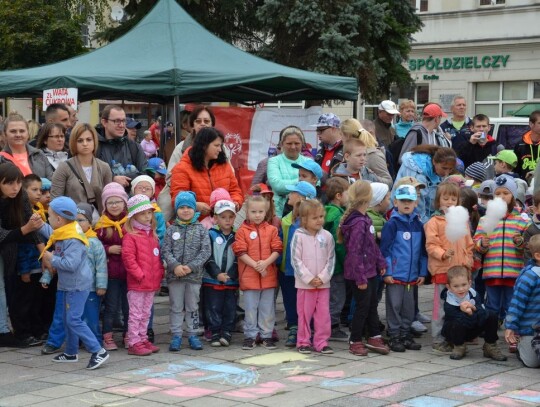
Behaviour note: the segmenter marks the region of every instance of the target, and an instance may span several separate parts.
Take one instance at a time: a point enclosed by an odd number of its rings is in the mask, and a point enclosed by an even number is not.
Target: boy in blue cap
[[[78,357],[79,339],[91,354],[90,360],[86,368],[90,370],[98,368],[109,358],[109,354],[100,344],[86,323],[82,320],[82,316],[87,298],[92,287],[93,277],[88,261],[87,247],[90,243],[77,222],[77,206],[71,198],[60,196],[51,201],[48,211],[50,225],[45,223],[39,231],[48,241],[41,256],[44,266],[50,270],[56,270],[58,274],[58,290],[64,291],[64,317],[66,333],[66,345],[64,353],[53,358],[53,362],[78,362]],[[51,247],[55,247],[53,252],[46,251]]]

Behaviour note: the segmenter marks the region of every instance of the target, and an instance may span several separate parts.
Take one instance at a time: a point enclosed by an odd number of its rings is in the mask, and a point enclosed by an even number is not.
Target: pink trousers
[[[323,348],[328,345],[328,341],[331,334],[331,323],[329,307],[330,289],[324,288],[322,289],[297,289],[297,296],[298,329],[297,336],[297,347],[304,346],[311,346],[311,332],[310,323],[313,318],[314,326],[313,346],[316,351],[320,351]]]
[[[147,329],[155,292],[129,291],[127,293],[127,297],[129,305],[128,338],[128,344],[130,347],[139,342],[147,340]]]

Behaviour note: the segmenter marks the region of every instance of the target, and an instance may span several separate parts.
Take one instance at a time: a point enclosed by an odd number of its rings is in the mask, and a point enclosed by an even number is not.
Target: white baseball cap
[[[383,110],[390,114],[397,114],[399,115],[400,113],[396,105],[393,101],[389,100],[384,100],[379,104],[378,109],[379,110]]]

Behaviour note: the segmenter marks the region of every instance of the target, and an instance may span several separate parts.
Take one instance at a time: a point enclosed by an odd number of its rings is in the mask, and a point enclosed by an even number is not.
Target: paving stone
[[[29,394],[19,394],[14,396],[6,397],[2,397],[1,402],[2,407],[13,407],[32,406],[38,403],[50,400],[50,398],[46,397]]]
[[[341,397],[341,393],[336,392],[324,389],[312,388],[302,389],[291,392],[285,392],[266,398],[257,401],[258,404],[271,407],[283,405],[289,407],[295,407],[310,406],[316,403]]]
[[[387,401],[381,400],[372,399],[356,395],[351,396],[347,396],[335,399],[330,400],[325,402],[312,405],[318,407],[356,407],[360,406],[365,407],[376,407],[388,405]]]
[[[32,391],[36,390],[52,388],[51,387],[50,383],[39,382],[34,380],[33,378],[26,378],[19,376],[19,380],[12,383],[7,384],[0,386],[0,406],[1,404],[1,400],[5,397],[21,394],[25,394]]]
[[[480,379],[488,377],[502,372],[506,372],[512,369],[511,367],[503,364],[499,364],[488,362],[483,362],[481,363],[471,364],[467,366],[454,369],[449,369],[445,374],[461,377],[467,377],[473,379]]]
[[[60,397],[69,396],[77,394],[85,393],[89,391],[87,388],[84,388],[68,385],[50,386],[50,384],[48,388],[47,388],[30,392],[30,394],[52,398],[56,398]]]

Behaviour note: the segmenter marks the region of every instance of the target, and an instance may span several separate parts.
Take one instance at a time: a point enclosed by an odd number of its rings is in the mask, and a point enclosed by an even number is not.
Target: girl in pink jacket
[[[159,351],[159,347],[155,346],[148,340],[147,329],[155,292],[160,289],[160,282],[164,275],[164,270],[161,260],[159,245],[159,240],[156,233],[156,221],[153,214],[154,208],[146,195],[138,194],[128,200],[128,219],[126,223],[126,234],[122,241],[122,257],[127,273],[127,297],[129,305],[128,340],[128,355],[146,356]]]
[[[315,332],[313,338],[313,346],[314,350],[323,354],[333,354],[333,349],[327,345],[331,332],[331,325],[329,308],[330,292],[330,281],[334,270],[335,260],[334,240],[332,234],[323,229],[325,213],[323,205],[318,200],[307,200],[302,202],[299,208],[300,227],[295,233],[291,242],[291,254],[297,292],[298,331],[297,336],[297,349],[300,353],[307,354],[312,352],[310,322],[313,317]]]

